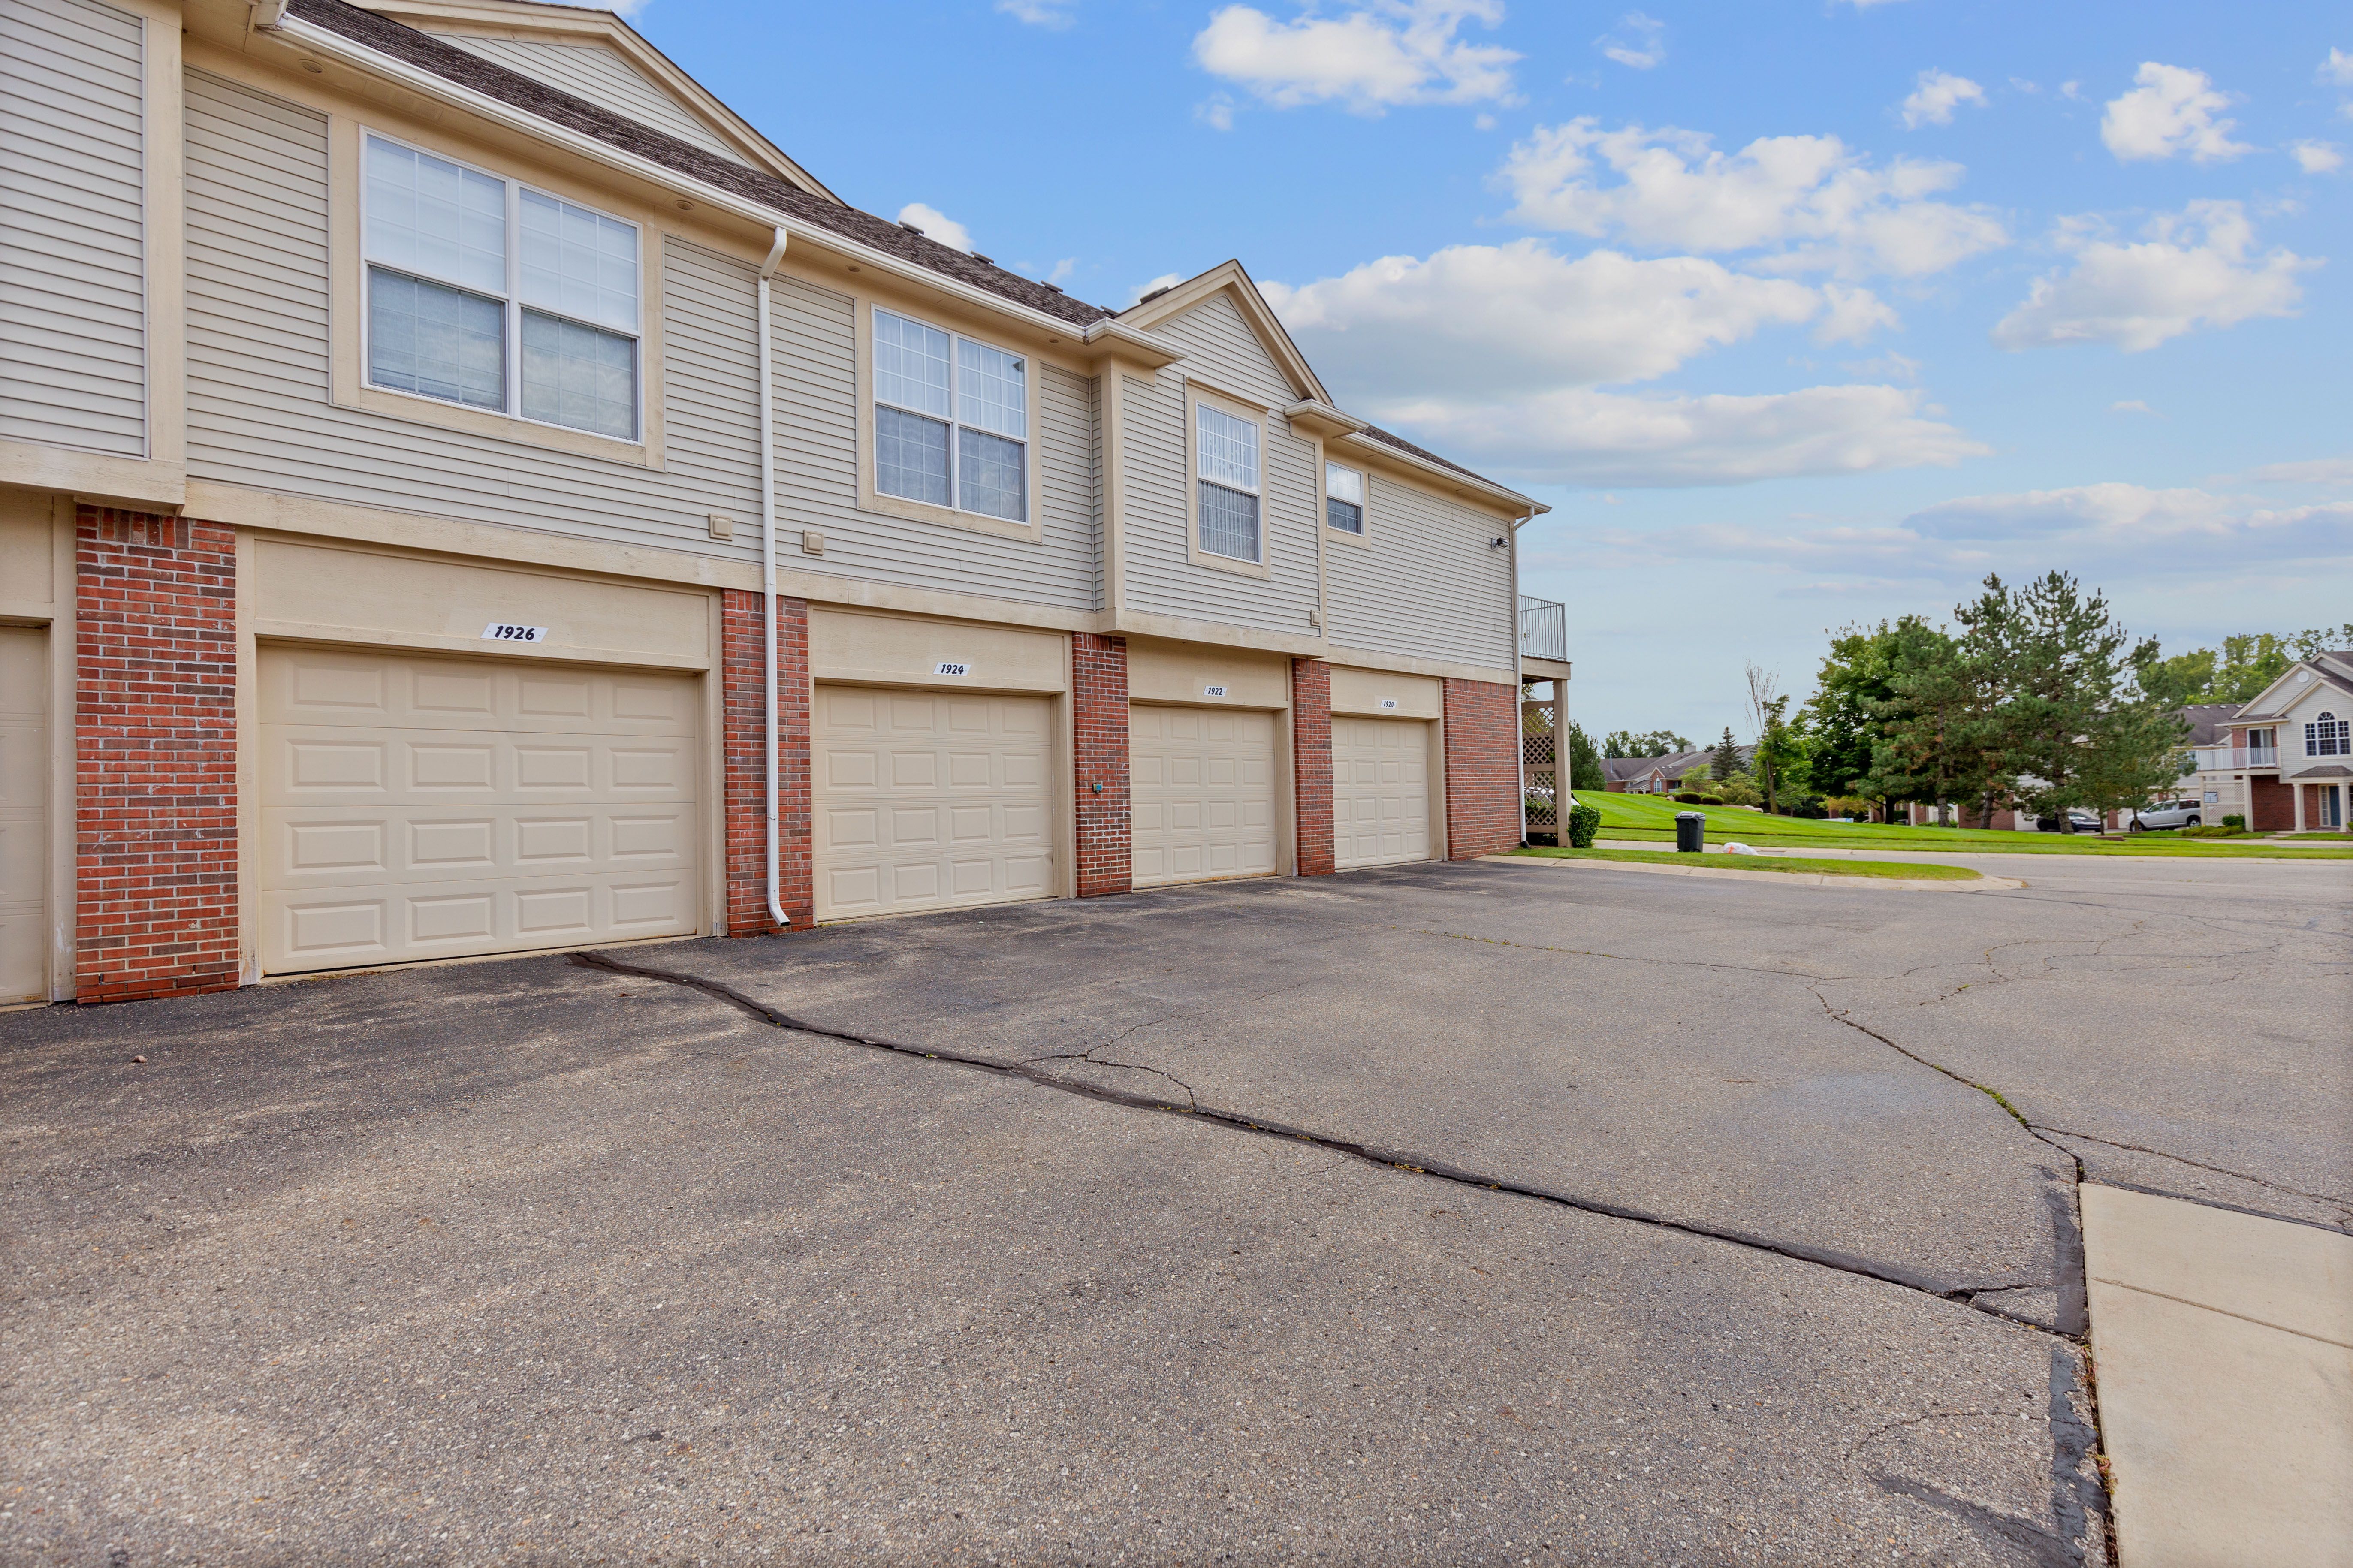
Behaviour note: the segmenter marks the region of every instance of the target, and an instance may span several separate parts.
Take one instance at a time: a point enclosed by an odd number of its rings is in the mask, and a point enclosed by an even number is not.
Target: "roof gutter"
[[[797,219],[755,201],[573,130],[355,42],[284,10],[281,0],[277,26],[267,30],[274,40],[318,54],[392,82],[415,94],[465,111],[665,189],[688,195],[705,205],[767,229],[786,231],[794,241],[855,259],[862,266],[928,287],[1047,332],[1088,341],[1089,328],[879,250],[835,231]],[[268,11],[270,0],[256,9]]]

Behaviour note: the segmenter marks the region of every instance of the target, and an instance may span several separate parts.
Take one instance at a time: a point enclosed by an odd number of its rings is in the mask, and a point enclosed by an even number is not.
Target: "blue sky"
[[[1590,729],[1671,727],[1702,739],[1738,719],[1745,659],[1806,691],[1829,627],[1915,611],[1940,617],[1985,574],[2067,569],[2105,590],[2126,624],[2177,650],[2235,633],[2353,620],[2353,437],[2347,435],[2353,276],[2353,27],[2342,7],[2188,5],[1891,0],[1609,6],[1443,0],[1317,5],[1030,0],[790,9],[724,0],[647,0],[634,25],[850,202],[892,216],[919,203],[932,230],[1113,308],[1155,281],[1240,258],[1344,404],[1552,504],[1522,535],[1526,590],[1569,603],[1575,706]]]

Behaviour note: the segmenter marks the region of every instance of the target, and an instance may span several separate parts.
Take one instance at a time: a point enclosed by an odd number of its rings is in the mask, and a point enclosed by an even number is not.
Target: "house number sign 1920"
[[[959,678],[968,678],[972,673],[972,668],[967,662],[942,660],[935,664],[934,677]]]
[[[490,623],[481,635],[482,640],[524,643],[539,643],[544,641],[548,634],[547,627],[501,623]]]

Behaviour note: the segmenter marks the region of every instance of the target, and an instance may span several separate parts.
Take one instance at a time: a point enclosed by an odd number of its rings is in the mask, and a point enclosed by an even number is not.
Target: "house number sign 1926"
[[[542,626],[516,625],[501,623],[490,623],[481,635],[482,640],[525,643],[539,643],[544,641],[548,634],[548,628]]]
[[[934,677],[966,678],[972,674],[972,667],[966,662],[944,660],[935,663]]]

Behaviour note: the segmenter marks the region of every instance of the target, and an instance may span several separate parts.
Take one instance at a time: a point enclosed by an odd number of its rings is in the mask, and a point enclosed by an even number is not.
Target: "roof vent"
[[[1175,286],[1171,285],[1152,290],[1141,296],[1138,303],[1147,302],[1169,291]]]
[[[968,252],[972,258],[980,262],[990,265],[995,265],[993,258],[976,252]]]
[[[909,232],[920,236],[925,235],[925,230],[913,224],[901,221],[898,226]]]
[[[1047,281],[1039,280],[1039,286],[1050,291],[1060,294],[1064,291],[1058,286]]]

